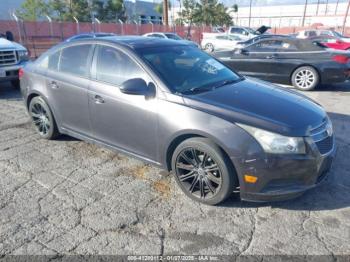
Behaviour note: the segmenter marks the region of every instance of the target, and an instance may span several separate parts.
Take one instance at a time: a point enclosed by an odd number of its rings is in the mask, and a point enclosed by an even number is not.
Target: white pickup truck
[[[18,73],[20,68],[23,67],[29,58],[27,49],[21,45],[13,41],[12,36],[7,39],[5,35],[0,34],[0,83],[3,82],[10,81],[15,88],[19,88],[19,78]]]

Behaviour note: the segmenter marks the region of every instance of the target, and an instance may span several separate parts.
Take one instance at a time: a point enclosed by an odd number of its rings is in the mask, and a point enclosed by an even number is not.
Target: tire
[[[320,81],[320,78],[318,73],[315,68],[314,68],[310,66],[304,66],[297,68],[293,73],[291,79],[292,85],[296,88],[303,91],[309,91],[315,89],[318,85]]]
[[[179,144],[175,150],[172,157],[172,168],[177,183],[185,194],[193,200],[209,205],[216,205],[220,203],[230,196],[233,192],[234,188],[238,185],[238,181],[236,173],[230,161],[219,147],[208,139],[196,137],[188,139]]]
[[[19,79],[15,79],[17,80],[12,80],[11,83],[12,87],[16,89],[19,89],[20,87],[20,83]]]
[[[214,48],[213,44],[209,43],[208,42],[205,46],[205,49],[206,51],[212,53],[210,52],[214,52]]]
[[[28,110],[34,126],[36,130],[40,136],[42,138],[50,140],[57,138],[60,134],[58,130],[56,122],[52,113],[49,107],[43,98],[39,96],[33,98],[30,102],[29,106],[29,110]]]

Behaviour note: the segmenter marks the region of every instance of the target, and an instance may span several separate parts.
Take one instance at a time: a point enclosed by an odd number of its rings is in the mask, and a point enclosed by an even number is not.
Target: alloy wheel
[[[51,125],[49,115],[48,113],[43,106],[39,103],[35,103],[31,108],[31,109],[30,113],[34,124],[39,132],[41,136],[46,136],[50,130]]]
[[[307,69],[302,69],[304,70],[300,70],[295,76],[295,84],[301,89],[308,89],[312,86],[313,86],[316,80],[315,73]]]
[[[219,192],[222,185],[222,178],[221,171],[218,165],[214,159],[207,153],[191,147],[185,149],[177,156],[176,163],[176,174],[180,183],[181,183],[182,187],[195,197],[203,200],[207,200],[212,198]]]
[[[213,52],[214,51],[214,47],[213,44],[209,43],[205,45],[205,50],[209,52]]]

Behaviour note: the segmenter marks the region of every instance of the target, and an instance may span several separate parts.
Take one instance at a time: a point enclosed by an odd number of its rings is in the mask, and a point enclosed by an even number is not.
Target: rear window
[[[69,47],[62,49],[61,54],[59,66],[59,70],[60,72],[72,74],[77,76],[86,77],[88,76],[88,59],[91,48],[91,44],[86,44],[84,45],[77,45]]]

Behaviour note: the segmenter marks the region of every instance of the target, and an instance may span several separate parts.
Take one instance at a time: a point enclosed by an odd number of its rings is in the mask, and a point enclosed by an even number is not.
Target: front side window
[[[204,52],[196,48],[189,46],[169,46],[167,47],[145,48],[138,51],[143,60],[149,64],[153,69],[164,81],[173,92],[178,93],[184,93],[196,91],[207,90],[227,81],[237,81],[241,79],[241,77],[219,62]]]
[[[127,55],[124,53],[112,47],[106,46],[98,46],[97,54],[96,69],[96,79],[100,81],[115,85],[119,85],[129,79],[136,78],[145,78],[145,73],[142,68]]]
[[[69,47],[62,49],[61,54],[59,66],[59,70],[60,72],[72,74],[78,76],[84,77],[88,76],[89,67],[88,62],[88,60],[90,52],[92,46],[87,44],[83,45],[77,45]]]

